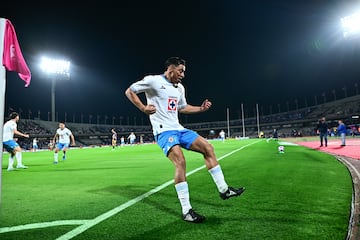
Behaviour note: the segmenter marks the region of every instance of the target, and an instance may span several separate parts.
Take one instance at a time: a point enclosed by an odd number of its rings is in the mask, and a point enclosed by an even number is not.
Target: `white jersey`
[[[130,89],[137,94],[143,92],[145,93],[148,105],[151,104],[156,107],[156,113],[149,115],[150,121],[152,125],[154,135],[160,134],[162,132],[172,130],[181,130],[185,128],[179,123],[178,116],[178,110],[184,108],[187,104],[185,96],[185,89],[181,83],[176,87],[170,82],[166,79],[164,75],[151,75],[144,77],[144,79],[134,83],[130,87]]]
[[[59,129],[57,129],[56,133],[58,134],[59,138],[58,142],[62,144],[70,144],[70,137],[72,134],[72,133],[68,128],[64,128],[63,131],[60,127]]]
[[[222,130],[219,134],[221,138],[225,138],[225,132],[223,131]]]
[[[128,138],[132,141],[136,139],[136,138],[135,134],[130,134]]]
[[[4,142],[15,139],[14,138],[14,132],[17,128],[17,123],[11,119],[4,124],[3,131],[3,142]]]
[[[35,139],[33,139],[33,144],[34,146],[37,145],[37,140]]]

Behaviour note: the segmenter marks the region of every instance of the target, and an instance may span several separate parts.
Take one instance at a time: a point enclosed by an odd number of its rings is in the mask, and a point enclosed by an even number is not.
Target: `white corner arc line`
[[[153,194],[158,192],[170,185],[174,183],[174,180],[170,180],[147,192],[125,203],[120,205],[109,211],[104,213],[82,225],[77,227],[74,229],[68,232],[56,239],[57,240],[68,240],[73,238],[77,236],[88,229],[109,218],[116,214],[133,205],[148,197]],[[219,161],[243,149],[261,141],[256,141],[251,143],[250,143],[232,151],[218,158],[218,162]],[[205,165],[197,168],[187,173],[186,176],[193,174],[202,169],[205,168]]]

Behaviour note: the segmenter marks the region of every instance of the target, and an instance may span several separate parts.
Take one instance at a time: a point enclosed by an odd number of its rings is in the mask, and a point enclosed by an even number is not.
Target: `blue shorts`
[[[64,148],[68,148],[69,146],[69,144],[67,143],[57,143],[57,147],[60,151],[61,150]]]
[[[192,143],[199,137],[199,134],[191,130],[187,129],[182,129],[184,130],[176,130],[166,131],[159,134],[156,137],[158,145],[161,147],[165,155],[168,156],[169,151],[173,146],[178,145],[186,149],[190,148]]]
[[[16,147],[19,147],[19,144],[14,140],[9,140],[5,142],[3,142],[3,145],[6,150],[7,151],[11,153],[12,152],[13,152]]]

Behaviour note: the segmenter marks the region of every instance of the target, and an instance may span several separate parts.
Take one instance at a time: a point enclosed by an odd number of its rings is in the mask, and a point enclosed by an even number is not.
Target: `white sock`
[[[58,153],[54,153],[54,162],[58,162]]]
[[[187,182],[183,182],[176,184],[175,187],[182,209],[183,214],[189,213],[188,212],[192,207],[190,203],[189,197],[189,193],[188,186]]]
[[[208,170],[212,177],[217,187],[219,192],[222,193],[223,193],[228,190],[228,186],[226,182],[225,181],[223,173],[221,168],[220,165],[218,165],[212,168],[213,169]]]
[[[22,166],[23,165],[22,162],[22,153],[20,152],[16,152],[17,166]]]
[[[15,159],[11,156],[9,156],[9,158],[8,169],[9,169],[13,168],[14,160]]]

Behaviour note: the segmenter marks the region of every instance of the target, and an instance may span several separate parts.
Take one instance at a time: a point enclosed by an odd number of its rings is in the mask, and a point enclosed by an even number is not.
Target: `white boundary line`
[[[170,180],[155,188],[123,204],[122,204],[115,208],[109,211],[104,213],[93,219],[88,221],[82,225],[76,228],[57,238],[57,240],[68,240],[72,238],[77,236],[88,229],[109,218],[116,214],[133,205],[150,196],[151,195],[160,191],[174,183],[174,180]],[[260,141],[256,141],[249,144],[245,145],[226,154],[217,159],[219,161],[245,148],[259,142]],[[205,165],[197,168],[187,173],[186,176],[189,176],[197,172],[205,167]]]
[[[81,225],[86,223],[91,220],[57,220],[59,221],[45,222],[41,223],[37,223],[21,225],[10,227],[6,227],[0,228],[0,233],[3,233],[17,231],[42,228],[57,226],[68,225]]]

